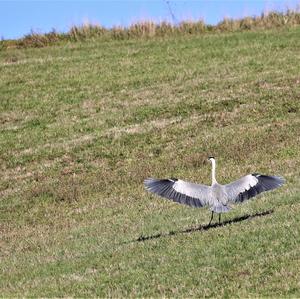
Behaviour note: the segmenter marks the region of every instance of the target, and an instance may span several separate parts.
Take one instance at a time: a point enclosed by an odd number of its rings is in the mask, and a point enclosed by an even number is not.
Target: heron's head
[[[215,158],[214,157],[210,157],[207,159],[211,162],[215,161]]]

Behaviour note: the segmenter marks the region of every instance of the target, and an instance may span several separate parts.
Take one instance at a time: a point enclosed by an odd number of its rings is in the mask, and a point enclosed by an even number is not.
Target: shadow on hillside
[[[171,236],[184,233],[190,233],[198,231],[206,231],[213,228],[221,227],[232,224],[232,223],[236,223],[244,221],[248,219],[252,219],[258,217],[266,216],[271,214],[275,211],[273,210],[268,210],[263,212],[257,213],[251,215],[247,214],[243,216],[237,217],[230,220],[227,220],[220,223],[217,222],[209,225],[201,225],[198,227],[189,228],[182,230],[175,231],[171,231],[168,233],[162,234],[164,233],[154,234],[156,235],[145,236],[141,235],[138,239],[130,241],[124,243],[141,242],[146,241],[148,240]]]

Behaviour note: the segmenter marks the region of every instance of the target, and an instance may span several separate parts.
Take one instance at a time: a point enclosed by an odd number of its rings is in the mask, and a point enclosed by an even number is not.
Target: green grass
[[[1,177],[0,182],[0,227],[1,233],[0,288],[2,296],[59,297],[63,296],[140,297],[146,296],[189,297],[299,297],[300,238],[299,234],[300,210],[299,196],[300,142],[299,128],[300,124],[299,28],[255,32],[229,33],[119,41],[90,41],[82,43],[66,43],[48,48],[11,49],[0,52],[0,121],[1,125],[0,146]],[[283,175],[288,181],[283,188],[238,206],[231,212],[223,216],[224,221],[272,210],[268,215],[250,218],[205,230],[196,230],[209,221],[210,213],[205,209],[193,209],[157,198],[144,191],[143,180],[147,177],[174,177],[210,184],[210,165],[204,161],[210,154],[217,157],[217,180],[223,184],[251,172]],[[159,237],[137,241],[152,236]]]

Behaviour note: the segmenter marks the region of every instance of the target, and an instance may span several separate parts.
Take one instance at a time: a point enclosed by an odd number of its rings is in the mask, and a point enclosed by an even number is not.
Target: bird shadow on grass
[[[238,223],[244,221],[248,219],[252,219],[258,217],[266,216],[271,214],[275,211],[273,210],[269,210],[258,213],[252,214],[248,214],[228,220],[224,221],[220,223],[217,222],[209,225],[209,224],[205,225],[201,225],[197,227],[188,228],[183,230],[173,231],[171,231],[167,233],[161,233],[153,235],[148,236],[144,236],[142,235],[138,238],[134,240],[125,243],[139,242],[143,242],[148,240],[171,236],[179,234],[196,232],[197,231],[206,231],[214,228],[221,227],[235,223]]]

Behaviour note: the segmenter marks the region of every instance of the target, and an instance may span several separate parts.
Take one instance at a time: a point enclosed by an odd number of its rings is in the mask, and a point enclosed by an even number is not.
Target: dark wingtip
[[[277,183],[280,187],[281,186],[286,182],[285,178],[284,178],[280,176],[273,176],[265,175],[258,173],[253,173],[252,175],[254,176],[258,179],[270,179]]]
[[[152,178],[148,178],[144,180],[144,186],[145,186],[147,190],[152,191],[153,188],[158,185],[162,183],[163,182],[168,182],[170,184],[171,182],[172,186],[178,180],[177,178],[165,179],[158,179]]]
[[[209,156],[208,159],[212,159],[211,158],[215,159],[215,157],[213,156]]]
[[[156,181],[157,181],[157,179],[151,178],[147,178],[144,180],[144,184],[147,188],[148,187]]]
[[[278,176],[273,177],[277,180],[276,181],[280,184],[281,187],[284,183],[285,184],[286,181],[284,177]]]

